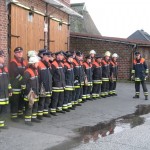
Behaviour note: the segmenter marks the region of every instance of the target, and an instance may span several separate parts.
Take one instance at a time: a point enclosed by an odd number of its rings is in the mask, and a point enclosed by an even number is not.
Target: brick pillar
[[[7,15],[6,2],[5,0],[0,0],[0,49],[4,50],[4,51],[6,55],[6,59],[8,60],[8,56],[7,58],[8,54],[8,50],[7,46],[8,42],[7,44],[8,40],[7,39],[8,31],[7,24],[8,26],[8,21],[7,17],[8,19]]]

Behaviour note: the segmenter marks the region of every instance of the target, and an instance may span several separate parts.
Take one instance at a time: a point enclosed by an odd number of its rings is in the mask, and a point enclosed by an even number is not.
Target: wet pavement
[[[146,120],[149,120],[150,118],[150,117],[143,117],[140,115],[144,115],[150,113],[150,105],[138,105],[136,110],[135,113],[126,115],[115,119],[109,120],[111,121],[101,122],[94,126],[87,126],[77,129],[81,136],[82,141],[83,143],[87,143],[91,141],[95,141],[101,138],[108,136],[112,134],[116,134],[125,131],[123,130],[128,130],[140,125],[144,124]]]
[[[49,118],[44,118],[42,122],[39,124],[34,123],[34,127],[29,127],[25,125],[23,120],[21,120],[17,123],[11,122],[9,118],[7,121],[9,129],[4,131],[4,130],[0,132],[0,149],[9,150],[47,150],[67,150],[71,149],[78,150],[128,150],[141,150],[150,149],[150,134],[149,136],[150,128],[150,115],[149,111],[150,107],[150,100],[145,101],[142,91],[139,99],[133,99],[134,91],[134,84],[130,83],[118,83],[117,87],[118,95],[119,96],[115,96],[103,99],[99,99],[92,101],[88,101],[85,103],[83,103],[81,107],[78,107],[74,110],[65,114],[58,114],[58,116]],[[148,85],[148,89],[150,89],[150,85]],[[143,137],[145,138],[143,141]]]
[[[99,139],[113,134],[117,134],[126,130],[129,130],[137,126],[139,126],[150,120],[150,116],[142,116],[150,113],[150,105],[137,105],[136,108],[135,112],[133,114],[129,114],[109,121],[101,122],[93,126],[85,126],[74,130],[74,132],[78,132],[79,134],[79,136],[70,139],[70,140],[63,143],[57,146],[55,146],[52,148],[46,150],[59,150],[62,148],[66,150],[68,150],[76,147],[80,145],[81,144],[93,143],[97,141]]]

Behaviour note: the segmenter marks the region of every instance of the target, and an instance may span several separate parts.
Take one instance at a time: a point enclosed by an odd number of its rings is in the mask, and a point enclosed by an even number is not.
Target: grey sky
[[[126,38],[130,35],[137,30],[141,30],[142,29],[150,34],[150,1],[148,0],[71,0],[71,3],[85,2],[86,4],[87,9],[93,19],[98,29],[103,36],[116,37]]]

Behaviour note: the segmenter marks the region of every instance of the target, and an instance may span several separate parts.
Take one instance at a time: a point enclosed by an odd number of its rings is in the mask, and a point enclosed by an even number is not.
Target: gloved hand
[[[75,79],[74,84],[78,83],[78,80],[76,80]]]
[[[148,76],[145,76],[145,80],[147,80]]]
[[[131,77],[131,80],[135,79],[134,78],[133,74]]]

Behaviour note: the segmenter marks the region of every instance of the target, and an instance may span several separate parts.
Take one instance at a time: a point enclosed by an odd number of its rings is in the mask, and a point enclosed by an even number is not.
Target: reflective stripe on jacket
[[[9,103],[9,93],[13,92],[12,91],[11,86],[9,82],[9,76],[7,67],[2,67],[4,68],[0,68],[0,105],[5,105]]]
[[[21,90],[21,81],[25,70],[27,66],[27,63],[23,58],[22,61],[17,60],[17,58],[14,58],[10,63],[10,80],[13,90],[14,95],[15,93],[18,94],[20,93]],[[17,92],[19,93],[16,93],[16,89],[17,90],[20,89],[20,91]]]

